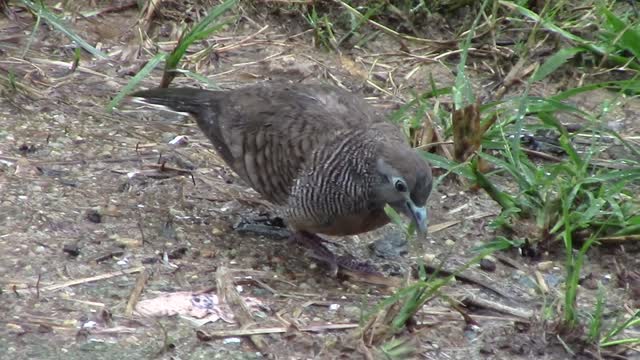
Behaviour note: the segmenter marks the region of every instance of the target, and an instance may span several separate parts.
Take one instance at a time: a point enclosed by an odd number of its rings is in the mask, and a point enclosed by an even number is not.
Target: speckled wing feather
[[[136,92],[130,96],[148,104],[165,106],[174,111],[190,113],[194,116],[200,128],[212,142],[219,153],[235,172],[268,200],[279,205],[287,205],[291,189],[302,168],[318,145],[331,141],[346,131],[369,127],[373,123],[382,122],[382,117],[362,99],[346,91],[322,84],[291,84],[279,86],[269,84],[229,91],[207,91],[187,88],[155,89]]]

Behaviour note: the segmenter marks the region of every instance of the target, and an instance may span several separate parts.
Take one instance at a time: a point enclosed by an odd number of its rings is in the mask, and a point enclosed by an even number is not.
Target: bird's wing
[[[286,204],[292,187],[300,171],[316,147],[332,140],[346,129],[369,126],[381,117],[362,99],[346,91],[318,84],[301,84],[278,86],[271,85],[256,85],[225,92],[190,89],[158,89],[139,92],[132,95],[152,103],[169,107],[175,111],[188,112],[194,116],[199,126],[226,162],[251,186],[268,200],[278,204]]]

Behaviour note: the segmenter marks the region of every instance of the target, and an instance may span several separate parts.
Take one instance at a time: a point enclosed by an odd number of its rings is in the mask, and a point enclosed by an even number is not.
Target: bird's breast
[[[311,221],[300,221],[300,219],[293,220],[289,224],[295,230],[303,230],[308,232],[328,235],[333,236],[346,236],[359,234],[371,231],[388,224],[390,220],[382,208],[363,212],[346,215],[341,215],[336,217],[330,221],[323,223],[319,223]]]

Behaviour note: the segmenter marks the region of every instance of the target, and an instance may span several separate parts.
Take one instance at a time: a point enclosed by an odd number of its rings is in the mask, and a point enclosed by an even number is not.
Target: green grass
[[[594,309],[584,309],[577,306],[580,293],[579,280],[587,253],[605,237],[640,236],[640,199],[635,195],[640,189],[640,150],[637,145],[602,125],[602,120],[613,111],[618,99],[637,95],[640,84],[636,71],[640,69],[640,40],[638,20],[618,16],[602,1],[592,14],[600,23],[600,31],[588,40],[567,30],[579,28],[582,21],[562,8],[566,3],[542,10],[543,16],[513,2],[498,1],[506,10],[515,10],[509,15],[536,22],[528,41],[538,41],[538,32],[553,32],[566,42],[527,78],[521,94],[481,105],[481,124],[490,124],[483,136],[482,145],[469,159],[460,163],[433,153],[423,153],[434,165],[472,181],[486,191],[503,210],[493,224],[496,228],[506,230],[505,234],[486,246],[486,250],[521,246],[526,242],[537,244],[543,242],[560,244],[563,250],[566,275],[561,312],[556,321],[563,332],[586,328],[587,339],[594,347],[608,347],[621,344],[639,345],[640,338],[614,338],[627,329],[640,323],[638,312],[612,324],[602,321],[604,300],[600,298]],[[622,67],[631,75],[625,80],[597,81],[564,90],[548,98],[532,96],[529,90],[536,84],[546,80],[559,70],[576,65],[599,71],[594,65],[604,69],[608,66]],[[466,73],[467,54],[473,30],[461,45],[462,53],[457,67],[455,87],[436,95],[435,87],[418,96],[394,114],[393,119],[406,125],[414,122],[414,114],[423,114],[431,99],[446,93],[453,95],[455,109],[463,109],[476,101]],[[532,157],[522,146],[521,134],[551,131],[559,136],[557,147],[565,153],[560,162],[544,162]],[[617,95],[613,100],[607,100],[595,111],[577,107],[572,99],[603,88]],[[625,148],[628,157],[614,161],[598,158],[614,140]],[[560,120],[566,113],[583,120],[583,128],[570,134]],[[454,126],[451,121],[452,113],[438,115],[445,134],[452,134]],[[536,232],[524,234],[518,231],[524,222],[532,223]],[[423,299],[419,297],[408,300],[414,306],[421,306]],[[491,172],[483,172],[481,162],[494,166]],[[514,192],[501,185],[506,182],[517,187]],[[591,63],[583,61],[590,56],[598,60]],[[529,50],[525,45],[521,56],[526,57]],[[591,321],[584,321],[589,313]]]
[[[20,0],[25,6],[33,12],[36,17],[36,22],[28,43],[23,53],[23,57],[26,54],[30,46],[38,28],[41,20],[42,19],[54,28],[64,34],[86,51],[98,58],[106,59],[109,56],[89,44],[81,37],[74,32],[71,27],[47,8],[42,1],[35,2],[27,0]]]
[[[559,333],[584,331],[584,339],[595,347],[605,348],[622,344],[639,345],[640,339],[621,337],[625,330],[640,323],[639,314],[628,315],[612,322],[605,318],[606,300],[601,291],[592,310],[578,306],[581,289],[579,283],[586,255],[606,237],[640,235],[640,201],[636,196],[640,182],[640,148],[602,125],[621,99],[639,94],[640,27],[636,18],[615,11],[614,2],[600,1],[584,12],[573,13],[570,1],[549,2],[537,12],[525,7],[519,2],[486,0],[473,6],[477,14],[467,28],[455,30],[464,38],[458,39],[460,52],[457,63],[450,66],[456,77],[452,87],[437,88],[433,79],[424,79],[425,89],[391,116],[392,121],[402,124],[408,136],[422,126],[425,111],[431,111],[447,140],[453,137],[456,128],[451,119],[477,102],[468,70],[473,60],[470,50],[481,27],[489,27],[498,33],[497,24],[511,24],[529,30],[514,48],[517,56],[527,64],[532,51],[544,41],[554,40],[554,53],[539,62],[532,73],[523,78],[521,92],[478,105],[479,119],[464,118],[456,121],[480,121],[474,129],[483,129],[481,134],[465,134],[480,138],[467,159],[456,161],[431,152],[421,151],[433,165],[447,171],[435,180],[435,187],[452,173],[483,189],[502,209],[492,225],[502,232],[494,241],[478,249],[477,255],[458,271],[463,271],[491,252],[526,245],[552,244],[560,250],[566,273],[561,298],[548,299],[550,304],[561,303],[561,313],[555,314],[552,306],[544,306],[545,316],[554,316]],[[304,20],[311,29],[315,44],[338,53],[349,43],[364,46],[369,39],[383,33],[403,42],[430,44],[429,40],[397,30],[398,23],[416,21],[438,5],[420,1],[358,4],[340,0],[336,5],[343,12],[327,12],[325,7],[300,5]],[[380,303],[364,319],[362,336],[376,337],[379,351],[385,358],[401,358],[415,351],[414,345],[401,335],[408,321],[429,301],[440,294],[456,274],[438,279],[421,271],[419,278]],[[156,63],[167,58],[162,86],[168,86],[188,46],[222,27],[213,21],[233,5],[227,1],[200,23],[181,36],[181,41],[170,55],[157,55]],[[533,95],[535,87],[564,71],[578,67],[582,73],[626,71],[625,80],[599,80],[596,75],[545,98]],[[543,161],[533,157],[522,144],[522,134],[546,132],[557,135],[556,148],[562,151],[559,162]],[[604,89],[617,95],[596,110],[577,107],[575,98]],[[615,140],[625,148],[628,158],[614,162],[599,158],[610,142]],[[579,119],[584,127],[570,133],[560,120],[567,116]],[[412,224],[407,226],[393,210],[386,209],[392,220],[405,228],[407,236],[414,240]],[[121,93],[126,93],[157,64],[152,61]],[[453,99],[453,110],[433,106],[445,95]],[[578,31],[586,27],[599,30],[585,33]],[[186,72],[199,81],[205,78]],[[521,228],[534,229],[528,233],[521,233]]]
[[[333,25],[330,20],[328,15],[320,16],[317,12],[315,7],[312,7],[311,11],[305,14],[305,19],[314,32],[314,38],[317,44],[321,45],[328,50],[337,50],[338,44],[334,34]]]
[[[187,50],[194,42],[202,40],[219,30],[230,22],[230,20],[223,22],[215,22],[219,17],[235,6],[238,0],[227,0],[219,5],[211,9],[208,14],[190,29],[183,32],[175,48],[166,58],[164,73],[161,82],[160,87],[168,87],[175,76],[175,71],[178,65],[184,56]]]
[[[177,66],[183,58],[189,46],[195,42],[206,38],[210,35],[219,30],[229,22],[216,23],[216,20],[234,6],[238,0],[228,0],[215,7],[210,10],[207,15],[203,18],[190,29],[186,30],[182,33],[177,45],[171,53],[158,53],[150,60],[146,64],[119,92],[106,106],[106,111],[111,112],[122,100],[127,94],[131,93],[140,82],[145,78],[163,61],[165,61],[165,65],[160,87],[168,87],[174,78],[176,73],[184,73],[187,71],[177,70]],[[204,77],[188,72],[186,73],[201,81],[205,79]],[[211,84],[207,81],[207,86],[211,88]]]

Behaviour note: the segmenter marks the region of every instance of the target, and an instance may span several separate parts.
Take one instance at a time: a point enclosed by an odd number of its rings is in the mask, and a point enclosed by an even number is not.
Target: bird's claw
[[[329,268],[329,273],[333,278],[337,277],[339,270],[342,269],[354,272],[364,273],[368,274],[379,275],[380,273],[375,266],[366,262],[361,262],[352,256],[351,255],[337,256],[328,248],[322,243],[326,242],[330,242],[314,234],[303,232],[299,232],[294,235],[294,239],[312,251],[311,252],[310,257],[326,264]]]

